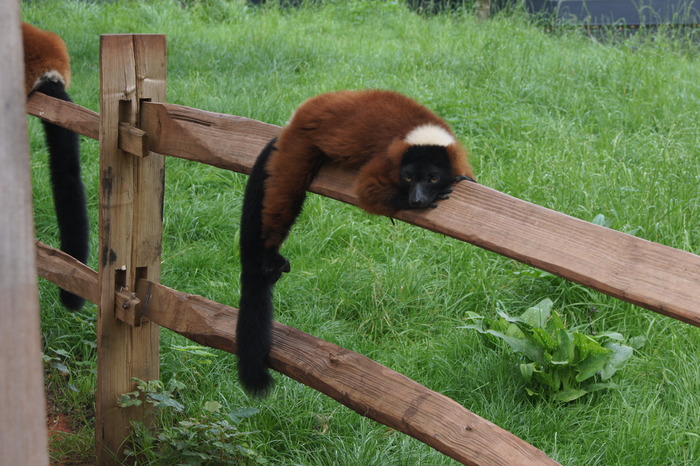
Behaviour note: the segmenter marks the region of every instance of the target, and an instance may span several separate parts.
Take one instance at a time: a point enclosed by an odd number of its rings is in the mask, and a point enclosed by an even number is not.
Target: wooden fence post
[[[46,420],[41,353],[41,339],[35,263],[31,189],[25,108],[26,95],[24,90],[22,44],[19,8],[17,0],[0,0],[0,61],[5,68],[0,95],[0,108],[2,112],[0,127],[0,241],[0,294],[2,301],[0,308],[0,429],[0,463],[11,465],[17,464],[46,465],[48,460]]]
[[[121,408],[116,403],[121,395],[134,389],[133,378],[151,380],[159,378],[159,326],[141,319],[137,306],[128,307],[129,301],[117,300],[115,294],[126,289],[134,290],[137,279],[159,280],[162,232],[164,157],[147,151],[135,155],[119,149],[119,124],[137,127],[140,123],[140,104],[145,101],[165,101],[166,48],[164,35],[131,35],[105,35],[101,37],[100,68],[100,166],[99,251],[98,277],[100,294],[97,329],[98,367],[96,401],[96,444],[98,463],[103,464],[116,464],[123,459],[123,441],[129,433],[130,421],[146,419],[148,406]]]

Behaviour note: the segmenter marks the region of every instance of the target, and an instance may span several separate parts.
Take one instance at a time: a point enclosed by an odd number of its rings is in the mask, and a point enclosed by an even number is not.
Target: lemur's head
[[[437,125],[430,124],[420,126],[412,130],[401,142],[398,146],[394,145],[393,150],[401,151],[399,170],[399,191],[397,200],[402,204],[401,209],[436,207],[436,201],[447,196],[451,190],[452,183],[465,179],[473,180],[468,176],[458,176],[454,169],[453,162],[458,157],[462,157],[461,150],[454,138],[446,129]]]

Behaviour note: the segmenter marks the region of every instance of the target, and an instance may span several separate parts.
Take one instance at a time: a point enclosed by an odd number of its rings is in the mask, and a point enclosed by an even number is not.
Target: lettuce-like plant
[[[491,319],[469,312],[467,317],[472,323],[463,327],[506,342],[514,352],[523,358],[518,367],[526,383],[526,390],[529,395],[549,395],[555,400],[565,402],[572,401],[590,392],[619,387],[609,379],[631,358],[634,349],[643,346],[644,337],[638,337],[627,340],[618,332],[606,332],[590,335],[567,329],[560,315],[552,310],[553,302],[548,297],[516,318],[499,311],[499,319]]]

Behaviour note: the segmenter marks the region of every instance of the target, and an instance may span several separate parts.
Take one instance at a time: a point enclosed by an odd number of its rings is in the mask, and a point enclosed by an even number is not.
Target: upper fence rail
[[[696,326],[700,326],[700,256],[629,235],[523,201],[479,184],[460,182],[449,200],[441,202],[438,209],[400,212],[395,218],[478,246],[586,286],[617,298]],[[279,127],[246,118],[216,113],[170,104],[143,102],[140,118],[142,131],[124,124],[120,125],[119,144],[123,150],[142,156],[150,151],[208,164],[237,172],[248,173],[260,151],[268,141],[279,133]],[[78,106],[35,93],[28,100],[28,112],[90,137],[98,136],[99,115]],[[357,204],[353,189],[354,173],[329,165],[322,169],[309,190],[351,204]]]

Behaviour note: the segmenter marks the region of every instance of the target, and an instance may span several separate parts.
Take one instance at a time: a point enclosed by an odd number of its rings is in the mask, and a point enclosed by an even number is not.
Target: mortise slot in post
[[[148,267],[142,266],[144,267],[137,267],[135,271],[135,284],[136,282],[137,284],[140,279],[147,279],[148,273]]]
[[[127,287],[126,278],[126,274],[127,270],[126,265],[123,265],[115,270],[115,285],[114,289],[117,291]]]
[[[136,116],[137,121],[133,123],[139,128],[143,127],[142,126],[142,117],[141,113],[143,106],[144,103],[149,103],[153,100],[150,98],[139,98],[138,103],[138,112]]]
[[[118,121],[124,123],[133,124],[132,107],[132,101],[125,99],[120,99],[118,105]]]

